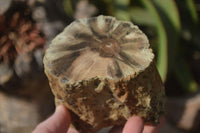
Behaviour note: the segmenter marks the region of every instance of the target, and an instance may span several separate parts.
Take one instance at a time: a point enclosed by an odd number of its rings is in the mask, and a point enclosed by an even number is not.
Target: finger
[[[123,127],[121,126],[115,126],[108,132],[111,133],[122,133]]]
[[[66,132],[69,133],[79,133],[76,129],[72,128],[68,128],[70,129]]]
[[[146,125],[145,124],[144,129],[143,133],[156,133],[163,127],[165,122],[165,118],[163,117],[161,118],[160,119],[160,124],[157,126]]]
[[[34,131],[32,132],[35,133],[66,133],[69,127],[70,121],[70,115],[68,111],[63,105],[60,105],[56,107],[56,110],[54,114],[46,120],[38,125]]]
[[[137,116],[131,116],[133,117],[129,118],[125,125],[125,126],[122,133],[142,133],[144,127],[144,123],[142,119],[143,118],[141,118]]]

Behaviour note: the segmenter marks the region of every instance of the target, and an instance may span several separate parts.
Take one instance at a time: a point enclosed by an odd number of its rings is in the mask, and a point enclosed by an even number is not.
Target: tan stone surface
[[[44,57],[45,71],[56,100],[56,104],[64,104],[71,112],[73,125],[81,132],[95,132],[104,127],[107,127],[113,125],[123,125],[131,115],[138,115],[142,117],[146,124],[155,124],[159,123],[159,119],[164,113],[164,104],[165,98],[164,87],[154,63],[154,57],[147,38],[138,27],[129,22],[119,21],[112,17],[104,16],[97,16],[99,17],[78,20],[72,23],[52,41]]]

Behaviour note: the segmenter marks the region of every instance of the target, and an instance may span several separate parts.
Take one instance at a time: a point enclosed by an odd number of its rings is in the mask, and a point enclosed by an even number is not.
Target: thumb
[[[60,105],[56,107],[56,110],[54,114],[46,120],[38,125],[36,128],[32,133],[66,133],[69,127],[70,123],[70,115],[68,111],[63,105]]]

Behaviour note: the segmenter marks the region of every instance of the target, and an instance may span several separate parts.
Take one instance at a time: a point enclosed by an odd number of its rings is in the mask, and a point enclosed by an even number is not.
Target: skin
[[[60,105],[56,107],[56,109],[55,113],[46,120],[42,122],[36,127],[32,133],[78,133],[75,129],[71,128],[69,128],[70,122],[71,121],[70,114],[66,108],[62,105]],[[144,123],[142,119],[140,117],[136,116],[132,116],[126,123],[124,127],[113,127],[110,131],[109,133],[157,133],[159,130],[164,124],[164,118],[161,118],[161,124],[160,124],[157,126],[156,127],[148,125],[144,125]]]

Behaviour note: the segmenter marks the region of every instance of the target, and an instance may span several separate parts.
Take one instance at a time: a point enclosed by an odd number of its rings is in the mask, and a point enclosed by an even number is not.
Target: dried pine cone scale
[[[144,118],[145,122],[153,124],[158,123],[160,117],[164,111],[164,88],[161,80],[154,63],[154,57],[147,38],[138,27],[129,22],[119,21],[112,17],[106,16],[98,16],[98,17],[76,20],[64,29],[52,42],[47,50],[44,58],[45,72],[50,82],[50,85],[55,96],[58,102],[65,104],[72,112],[72,117],[76,117],[73,121],[75,127],[82,132],[86,132],[90,126],[89,132],[94,132],[100,129],[100,128],[112,125],[122,125],[131,115],[135,114]]]
[[[40,64],[41,63],[37,64],[33,61],[37,58],[33,56],[35,54],[37,50],[40,50],[42,55],[43,54],[42,50],[43,50],[45,42],[45,36],[37,25],[37,23],[33,20],[32,15],[31,9],[27,6],[26,2],[21,2],[17,1],[19,2],[13,2],[5,13],[0,15],[0,66],[5,70],[9,69],[9,73],[5,72],[1,72],[0,77],[0,86],[7,86],[14,81],[19,78],[18,77],[22,78],[29,74],[29,78],[33,68],[35,71],[35,66],[33,66],[33,64],[40,65]]]

